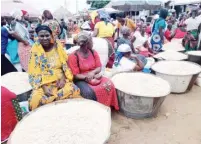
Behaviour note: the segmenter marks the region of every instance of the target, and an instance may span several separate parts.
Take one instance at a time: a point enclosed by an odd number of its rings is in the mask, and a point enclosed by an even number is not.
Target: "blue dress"
[[[156,20],[153,26],[151,40],[152,50],[155,52],[160,52],[162,48],[162,40],[160,36],[159,31],[159,30],[161,26],[164,32],[165,30],[167,25],[165,20],[161,18],[160,18]]]

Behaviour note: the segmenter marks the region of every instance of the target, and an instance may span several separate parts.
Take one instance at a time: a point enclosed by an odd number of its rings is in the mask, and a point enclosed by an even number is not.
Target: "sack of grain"
[[[198,75],[201,71],[201,67],[198,64],[186,61],[161,61],[156,63],[152,66],[152,70],[155,71],[156,75],[168,81],[171,85],[172,90],[171,91],[175,93],[181,93],[185,92],[193,87],[193,85]]]
[[[30,113],[23,118],[17,125],[11,135],[8,141],[8,144],[105,144],[108,139],[110,135],[111,121],[111,113],[110,108],[103,105],[94,101],[83,99],[72,99],[70,100],[60,101],[43,106]]]
[[[159,54],[154,55],[154,59],[155,58],[158,60],[174,60],[179,61],[188,59],[188,56],[180,52],[169,50],[168,51],[157,53]]]
[[[120,107],[120,111],[126,116],[132,118],[141,118],[150,117],[155,115],[159,109],[160,105],[161,105],[165,98],[170,92],[171,89],[169,83],[166,81],[151,74],[147,74],[139,72],[135,73],[119,73],[113,76],[112,80],[117,90],[117,93]]]

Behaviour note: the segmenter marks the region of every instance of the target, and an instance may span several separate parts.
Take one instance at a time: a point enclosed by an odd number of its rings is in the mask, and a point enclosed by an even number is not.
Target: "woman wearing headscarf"
[[[51,30],[48,26],[44,25],[42,25],[36,28],[36,32],[38,35],[39,43],[35,43],[31,50],[31,56],[28,69],[29,77],[29,81],[33,89],[31,97],[29,101],[29,105],[31,110],[35,109],[40,106],[57,100],[61,100],[69,98],[79,98],[80,96],[80,92],[78,88],[78,87],[73,84],[73,76],[66,62],[68,59],[67,55],[63,49],[62,44],[57,41],[55,41],[55,43],[51,43],[52,39],[53,41],[53,34]]]
[[[80,88],[81,94],[84,98],[95,100],[107,106],[112,106],[117,110],[119,110],[118,102],[116,93],[115,88],[112,82],[108,79],[104,77],[102,77],[101,72],[101,64],[99,56],[97,52],[93,50],[92,51],[93,44],[91,36],[87,33],[82,32],[80,33],[79,33],[77,38],[77,42],[80,47],[80,49],[79,49],[70,55],[69,58],[68,63],[72,71],[74,76],[75,84]]]
[[[135,51],[132,43],[135,42],[133,40],[135,39],[132,40],[130,39],[131,31],[127,26],[123,26],[121,29],[122,38],[121,36],[117,41],[117,48],[122,44],[128,44],[131,48],[133,52]]]
[[[42,18],[43,20],[42,25],[46,25],[47,26],[51,29],[53,36],[52,44],[53,43],[58,39],[59,39],[60,34],[61,36],[62,31],[61,27],[58,21],[54,19],[53,18],[53,17],[50,11],[49,10],[45,10],[43,13]]]
[[[108,44],[109,52],[111,55],[109,56],[109,60],[107,64],[107,67],[112,68],[112,67],[114,60],[114,50],[113,52],[114,46],[114,39],[115,29],[112,23],[110,23],[110,17],[107,12],[102,11],[98,11],[100,19],[100,22],[96,23],[93,35],[95,37],[103,38],[107,40]]]
[[[184,44],[183,44],[185,48],[186,51],[190,51],[195,50],[197,49],[198,37],[198,27],[201,22],[201,16],[199,19],[198,12],[197,10],[192,10],[191,15],[191,17],[187,19],[184,23],[186,24],[187,28],[187,34],[184,38]]]
[[[151,39],[151,43],[153,52],[155,52],[156,53],[161,51],[163,43],[164,43],[164,33],[166,29],[167,26],[166,19],[168,15],[168,13],[167,9],[161,9],[160,12],[160,18],[155,21],[153,26]]]
[[[99,11],[100,22],[96,23],[93,36],[96,37],[104,38],[108,40],[111,44],[113,48],[114,46],[114,39],[115,29],[112,23],[110,23],[110,17],[107,13],[103,11]]]
[[[138,57],[134,55],[133,56],[132,51],[129,45],[127,44],[121,44],[118,48],[116,53],[115,60],[113,68],[117,69],[117,71],[140,71],[142,70],[144,66],[142,62],[137,58]]]

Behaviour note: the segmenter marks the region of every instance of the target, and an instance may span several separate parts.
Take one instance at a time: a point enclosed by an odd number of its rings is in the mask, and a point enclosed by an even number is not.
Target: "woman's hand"
[[[26,47],[27,45],[28,47],[29,43],[28,41],[24,41],[23,43]]]
[[[89,81],[93,79],[95,75],[93,72],[88,72],[90,73],[87,73],[86,77],[86,81]]]
[[[52,90],[46,86],[42,86],[42,88],[46,96],[51,97],[49,96],[53,96]]]
[[[102,76],[100,72],[98,75],[97,73],[94,77],[94,78],[99,80],[100,78],[101,80]]]
[[[58,89],[60,89],[64,88],[64,87],[66,83],[65,77],[63,77],[59,80],[58,80],[56,84]]]

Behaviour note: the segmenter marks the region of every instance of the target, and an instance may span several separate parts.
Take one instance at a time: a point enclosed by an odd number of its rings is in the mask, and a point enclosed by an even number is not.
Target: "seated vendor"
[[[73,76],[66,62],[67,60],[67,55],[63,49],[63,48],[60,42],[55,40],[53,37],[51,29],[48,26],[42,25],[36,28],[36,32],[38,36],[39,43],[35,43],[32,48],[31,51],[31,56],[30,61],[28,66],[29,80],[30,83],[33,88],[32,94],[30,98],[29,103],[30,110],[33,110],[42,105],[53,102],[53,101],[62,100],[69,98],[81,98],[79,88],[73,84]]]
[[[115,60],[113,68],[117,70],[118,71],[141,71],[143,68],[145,64],[144,65],[142,61],[141,61],[137,55],[133,55],[132,52],[132,51],[129,45],[127,44],[121,44],[118,48],[116,53]]]
[[[71,69],[74,76],[74,80],[76,85],[80,88],[81,94],[83,97],[89,99],[97,101],[107,106],[112,106],[117,110],[119,110],[118,101],[115,88],[113,84],[110,80],[106,78],[101,75],[101,65],[102,67],[98,53],[94,50],[92,50],[93,44],[92,38],[88,33],[82,32],[78,34],[77,38],[77,42],[80,47],[80,48],[69,56],[69,58],[68,63]]]

